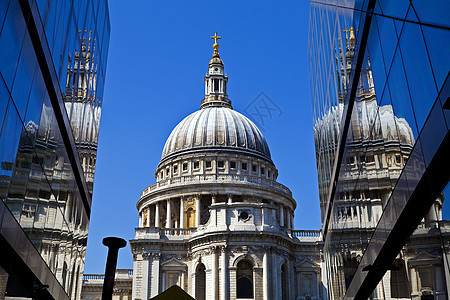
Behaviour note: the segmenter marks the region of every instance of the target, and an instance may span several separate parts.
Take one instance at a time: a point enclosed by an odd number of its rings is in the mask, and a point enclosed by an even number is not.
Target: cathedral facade
[[[296,203],[287,187],[277,182],[278,172],[272,160],[267,142],[255,124],[247,118],[233,109],[227,94],[228,77],[224,72],[224,65],[219,55],[216,33],[213,53],[205,80],[205,95],[199,110],[189,115],[177,125],[170,135],[165,145],[160,162],[155,172],[156,182],[144,189],[137,204],[139,223],[135,237],[130,243],[133,255],[133,299],[148,299],[157,295],[174,285],[178,285],[196,299],[322,299],[321,252],[323,245],[320,231],[293,230],[293,220]]]

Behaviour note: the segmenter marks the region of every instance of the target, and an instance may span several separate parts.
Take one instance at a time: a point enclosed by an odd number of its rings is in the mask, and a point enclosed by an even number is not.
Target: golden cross
[[[216,44],[217,44],[217,40],[222,38],[216,34],[218,33],[216,32],[215,31],[215,35],[210,38],[213,39],[214,39]]]

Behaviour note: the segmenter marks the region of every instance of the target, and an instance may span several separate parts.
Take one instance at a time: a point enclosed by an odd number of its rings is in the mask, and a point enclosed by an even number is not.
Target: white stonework
[[[215,42],[213,57],[209,64],[209,73],[205,78],[205,96],[200,109],[187,117],[175,127],[164,147],[162,158],[155,172],[157,182],[144,189],[138,202],[139,222],[135,238],[130,243],[133,255],[133,290],[132,299],[148,299],[157,295],[173,285],[178,285],[198,300],[205,299],[322,299],[321,252],[323,245],[320,231],[293,230],[293,216],[296,204],[289,189],[276,181],[278,172],[271,158],[268,146],[263,136],[254,123],[241,114],[233,110],[226,90],[228,78],[223,72],[223,63],[217,51],[219,46]]]

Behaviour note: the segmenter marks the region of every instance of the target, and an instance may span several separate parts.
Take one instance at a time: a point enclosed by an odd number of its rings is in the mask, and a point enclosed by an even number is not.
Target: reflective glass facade
[[[311,1],[308,50],[310,63],[312,105],[321,213],[325,242],[324,250],[325,268],[324,278],[330,299],[389,299],[396,298],[419,299],[448,299],[450,276],[448,259],[449,227],[446,195],[450,195],[448,185],[450,165],[450,99],[450,20],[447,13],[450,9],[449,1],[399,1],[362,0],[358,1]]]
[[[37,299],[79,299],[80,295],[88,230],[98,134],[110,30],[107,0],[0,0],[0,198],[0,299],[7,297],[21,297]]]

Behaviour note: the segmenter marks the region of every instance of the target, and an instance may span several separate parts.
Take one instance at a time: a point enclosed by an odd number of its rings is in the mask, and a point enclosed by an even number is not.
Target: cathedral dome
[[[271,162],[270,152],[266,141],[262,134],[255,124],[243,115],[227,107],[214,106],[204,108],[189,115],[177,125],[170,135],[165,144],[161,160],[191,151],[223,151],[240,152],[244,154],[256,156],[262,158]]]

